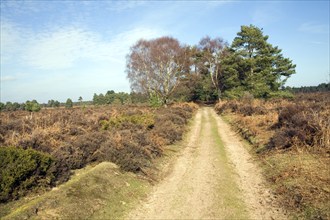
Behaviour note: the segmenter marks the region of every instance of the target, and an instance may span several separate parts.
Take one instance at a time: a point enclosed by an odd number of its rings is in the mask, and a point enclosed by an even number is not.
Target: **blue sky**
[[[221,37],[231,43],[242,25],[253,24],[263,29],[265,35],[269,35],[269,42],[283,50],[284,57],[290,57],[297,66],[296,74],[288,80],[287,85],[296,86],[318,85],[329,80],[329,1],[95,1],[1,1],[1,101],[23,102],[34,99],[42,103],[52,99],[64,102],[68,97],[76,101],[81,96],[86,100],[91,100],[94,93],[104,93],[109,90],[129,92],[130,86],[125,74],[126,56],[130,48],[139,38],[150,39],[162,36],[171,36],[177,38],[181,43],[193,45],[198,43],[201,38],[207,35],[214,37]]]

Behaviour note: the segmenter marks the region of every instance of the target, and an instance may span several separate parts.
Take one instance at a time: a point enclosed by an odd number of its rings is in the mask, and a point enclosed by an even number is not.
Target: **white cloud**
[[[42,34],[37,38],[28,50],[24,57],[24,58],[29,65],[42,69],[54,69],[65,68],[73,66],[75,61],[83,59],[90,61],[109,61],[121,63],[125,62],[125,55],[132,44],[140,38],[147,38],[156,37],[159,33],[159,31],[145,28],[138,28],[121,33],[108,40],[103,40],[102,37],[95,33],[76,28],[67,28],[51,33]]]
[[[0,80],[1,78],[0,82],[1,80],[1,82],[14,81],[18,79],[14,76],[1,76]]]
[[[1,59],[1,64],[3,64],[11,60],[17,59],[17,54],[22,52],[22,51],[24,47],[24,41],[22,33],[22,28],[21,28],[13,23],[10,22],[5,20],[1,20],[0,27],[0,43],[1,51],[0,49]],[[27,36],[30,34],[26,31],[25,36]]]
[[[52,30],[45,30],[42,32],[31,34],[30,31],[16,26],[9,22],[1,22],[1,64],[8,62],[25,65],[39,69],[60,69],[74,67],[75,62],[85,60],[88,62],[102,62],[100,61],[123,63],[125,62],[125,56],[129,51],[129,47],[142,37],[148,39],[158,37],[166,33],[162,30],[143,27],[137,27],[117,34],[110,37],[106,38],[95,32],[78,27],[70,26]]]
[[[80,45],[86,46],[85,43],[89,41],[87,34],[79,30],[70,28],[53,32],[55,33],[48,32],[37,35],[34,39],[30,39],[30,45],[27,49],[23,55],[24,61],[31,66],[33,66],[42,69],[63,68],[70,67],[76,59],[77,59],[81,56],[80,51],[83,47]]]
[[[297,29],[300,31],[309,33],[318,34],[329,33],[329,26],[327,25],[322,24],[318,24],[314,22],[307,22],[302,24],[301,24],[299,28]]]
[[[166,31],[165,31],[158,29],[154,29],[142,27],[138,27],[131,30],[121,33],[117,35],[111,40],[110,44],[115,53],[121,56],[125,56],[129,51],[129,48],[140,39],[142,38],[146,39],[150,39],[162,36],[166,34]]]

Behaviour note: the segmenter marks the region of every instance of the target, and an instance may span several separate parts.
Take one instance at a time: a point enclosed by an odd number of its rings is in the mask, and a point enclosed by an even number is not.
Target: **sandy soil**
[[[256,164],[252,157],[244,146],[241,140],[235,132],[231,129],[229,125],[222,120],[221,117],[217,116],[215,112],[211,110],[211,113],[217,122],[218,128],[218,132],[222,140],[229,159],[232,163],[238,176],[236,179],[236,181],[242,191],[244,200],[249,212],[251,219],[285,219],[287,218],[284,213],[279,207],[276,203],[274,197],[266,186],[259,167]]]
[[[274,200],[270,192],[265,186],[260,171],[239,139],[226,123],[217,115],[212,108],[201,108],[196,115],[191,129],[184,143],[186,145],[181,154],[176,160],[169,175],[156,185],[148,198],[140,203],[141,204],[126,217],[129,219],[231,219],[235,218],[254,219],[286,219],[285,215],[274,204]],[[223,145],[219,140],[221,138]]]

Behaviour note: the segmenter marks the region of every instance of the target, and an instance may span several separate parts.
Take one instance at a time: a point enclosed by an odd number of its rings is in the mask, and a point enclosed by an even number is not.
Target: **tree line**
[[[32,112],[36,112],[44,108],[58,108],[60,107],[71,108],[74,106],[82,106],[82,107],[90,105],[107,105],[114,104],[121,105],[135,103],[147,103],[149,99],[145,95],[138,93],[133,93],[135,92],[130,93],[120,92],[116,93],[115,91],[111,90],[102,95],[102,93],[98,94],[94,93],[93,100],[91,101],[83,101],[83,99],[80,95],[77,102],[73,102],[71,98],[69,98],[64,102],[62,103],[56,100],[51,99],[47,103],[39,104],[36,100],[28,101],[24,103],[13,102],[8,102],[4,103],[0,102],[0,111],[9,111],[24,110]]]
[[[24,103],[13,102],[8,102],[4,103],[0,102],[0,111],[9,111],[24,110],[32,112],[36,112],[44,108],[60,108],[58,107],[72,108],[73,106],[77,106],[98,105],[119,104],[142,103],[147,102],[147,98],[143,94],[119,92],[117,93],[111,90],[102,95],[102,93],[98,94],[95,93],[92,101],[83,101],[83,99],[80,95],[77,102],[73,102],[71,98],[69,98],[64,102],[62,103],[56,100],[51,99],[46,103],[41,104],[36,101],[37,100],[27,101]]]
[[[101,93],[99,94],[94,93],[93,98],[93,104],[96,105],[116,104],[126,104],[131,102],[131,99],[130,94],[123,92],[121,92],[117,93],[112,90],[108,91],[104,94]]]
[[[13,102],[8,102],[4,103],[0,102],[0,111],[9,111],[24,110],[32,112],[36,112],[40,110],[41,109],[41,105],[35,100],[29,101],[29,100],[24,103],[20,103],[16,102],[12,103]]]
[[[286,90],[290,91],[294,93],[303,93],[320,92],[330,92],[330,83],[322,83],[316,86],[311,86],[293,87],[286,87]]]
[[[133,92],[141,93],[147,95],[149,99],[165,105],[172,100],[197,101],[213,101],[225,98],[238,98],[247,92],[257,98],[262,98],[281,97],[291,95],[283,90],[286,80],[295,72],[295,66],[289,58],[283,57],[281,49],[267,42],[269,37],[263,34],[262,29],[252,25],[248,26],[241,26],[241,30],[237,34],[231,45],[226,42],[220,37],[213,38],[205,37],[196,45],[183,45],[177,39],[170,37],[161,37],[156,39],[148,40],[141,39],[130,48],[130,52],[127,56],[127,65],[126,72]]]
[[[69,108],[73,107],[73,103],[71,99],[69,97],[65,103],[60,103],[59,101],[55,100],[49,100],[47,104],[43,104],[37,103],[39,102],[35,100],[29,101],[29,100],[24,103],[20,103],[16,102],[13,103],[8,101],[9,102],[4,103],[0,102],[0,111],[9,111],[24,110],[32,112],[37,112],[41,110],[41,108],[47,107],[54,108],[58,108],[62,106]]]
[[[104,94],[93,94],[93,101],[83,101],[81,96],[75,104],[69,97],[65,103],[61,103],[55,100],[49,100],[47,104],[40,104],[35,100],[21,104],[8,102],[5,104],[0,102],[0,110],[19,110],[38,111],[42,107],[58,107],[63,106],[70,108],[74,105],[87,105],[92,104],[97,105],[143,103],[149,102],[152,106],[165,105],[173,101],[214,102],[221,99],[239,98],[247,94],[256,98],[291,97],[293,92],[302,91],[329,91],[329,84],[321,84],[318,88],[311,87],[297,88],[285,87],[285,83],[290,76],[295,73],[295,66],[289,58],[283,57],[282,50],[268,42],[269,36],[263,34],[263,30],[253,25],[244,26],[243,25],[230,45],[220,37],[211,38],[207,36],[203,38],[195,45],[182,44],[175,38],[166,36],[150,40],[141,39],[134,44],[127,55],[126,73],[131,87],[131,93],[108,91]]]

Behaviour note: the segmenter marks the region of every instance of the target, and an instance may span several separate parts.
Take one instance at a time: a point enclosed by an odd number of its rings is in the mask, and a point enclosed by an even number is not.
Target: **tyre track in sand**
[[[226,123],[218,116],[212,108],[205,107],[198,110],[191,128],[184,143],[185,147],[174,163],[172,171],[161,181],[156,185],[147,199],[142,201],[135,210],[127,215],[127,219],[281,219],[286,218],[278,208],[274,205],[274,201],[269,190],[265,186],[260,171],[239,139]]]

